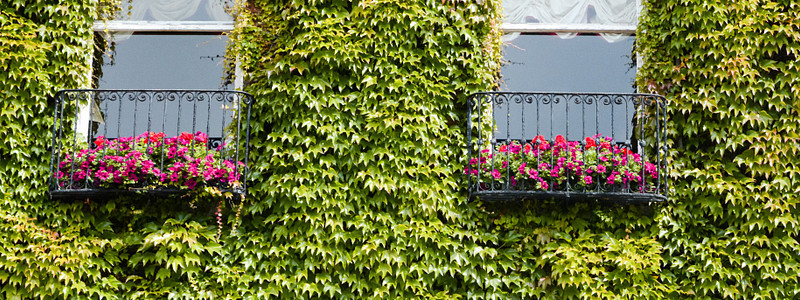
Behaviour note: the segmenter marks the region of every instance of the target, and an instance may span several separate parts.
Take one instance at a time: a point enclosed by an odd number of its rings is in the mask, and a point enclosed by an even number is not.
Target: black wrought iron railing
[[[666,102],[662,96],[649,94],[553,93],[515,92],[482,92],[469,96],[467,131],[468,158],[464,172],[468,179],[468,189],[471,198],[479,198],[484,201],[501,201],[526,199],[588,199],[630,202],[659,202],[667,199],[666,126]]]
[[[253,97],[245,92],[208,90],[86,90],[64,90],[56,92],[49,188],[51,196],[60,198],[98,196],[127,193],[174,194],[212,187],[221,192],[231,192],[244,195],[247,191],[247,163],[250,127],[249,122]]]

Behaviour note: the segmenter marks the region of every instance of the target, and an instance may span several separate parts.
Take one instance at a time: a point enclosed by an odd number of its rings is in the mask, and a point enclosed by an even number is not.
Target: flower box
[[[220,91],[149,90],[67,90],[57,93],[53,144],[51,162],[50,193],[52,197],[65,198],[108,197],[123,194],[167,195],[208,192],[246,194],[247,149],[249,142],[249,112],[252,96],[240,92]]]
[[[149,190],[186,190],[190,191],[205,187],[212,187],[236,190],[242,187],[242,174],[245,166],[243,162],[223,159],[222,145],[209,149],[208,136],[201,131],[194,134],[184,132],[177,136],[167,138],[162,132],[154,133],[146,132],[136,137],[126,137],[110,140],[102,136],[95,139],[92,146],[82,145],[73,149],[78,150],[64,153],[63,157],[57,158],[57,166],[53,179],[58,188],[70,190],[83,189],[110,189],[135,191],[139,192]]]
[[[471,95],[468,123],[468,159],[464,168],[470,197],[488,201],[532,199],[579,199],[610,200],[622,202],[656,202],[665,200],[667,189],[665,156],[666,152],[663,98],[657,95],[633,94],[505,93],[494,92]],[[609,136],[602,135],[607,131]]]

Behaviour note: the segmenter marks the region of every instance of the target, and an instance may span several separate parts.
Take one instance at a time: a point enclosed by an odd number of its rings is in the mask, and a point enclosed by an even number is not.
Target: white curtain
[[[209,17],[206,21],[232,21],[232,17],[225,11],[225,1],[221,0],[133,0],[129,2],[128,0],[123,0],[122,6],[123,8],[121,20],[130,21],[155,20],[156,21],[183,21],[188,19],[198,13],[201,8]],[[115,41],[121,41],[129,38],[132,32],[115,32],[113,35]]]
[[[123,0],[123,19],[135,21],[138,20],[145,20],[149,14],[150,18],[157,21],[180,21],[185,20],[196,14],[201,7],[212,19],[208,21],[232,21],[231,17],[224,11],[224,4],[222,0],[134,0],[129,3],[133,7],[128,11],[126,0]]]
[[[615,25],[637,25],[640,6],[640,0],[503,0],[503,5],[505,18],[503,23],[516,24],[535,23],[558,24],[592,24]],[[606,41],[611,42],[621,40],[624,36],[620,34],[601,34]],[[561,38],[570,38],[576,36],[576,33],[558,33]],[[510,34],[503,38],[508,41],[514,38],[520,34]]]

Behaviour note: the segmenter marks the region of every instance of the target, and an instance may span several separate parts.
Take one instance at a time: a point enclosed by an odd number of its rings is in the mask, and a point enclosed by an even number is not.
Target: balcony
[[[666,125],[666,102],[662,96],[646,94],[552,93],[512,92],[482,92],[469,96],[467,128],[468,155],[464,171],[467,181],[470,198],[487,202],[533,200],[566,200],[638,203],[660,202],[667,200]]]
[[[56,93],[49,184],[50,195],[54,198],[110,197],[127,194],[144,194],[152,196],[181,195],[202,190],[243,195],[247,194],[247,163],[250,127],[249,122],[251,105],[254,101],[250,94],[235,91],[197,90],[63,90]]]

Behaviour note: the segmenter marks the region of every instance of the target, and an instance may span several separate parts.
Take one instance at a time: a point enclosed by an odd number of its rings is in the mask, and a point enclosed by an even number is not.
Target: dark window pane
[[[227,37],[223,35],[194,35],[135,34],[124,36],[117,41],[112,55],[106,53],[99,62],[100,70],[95,70],[97,77],[97,88],[102,89],[185,89],[202,90],[233,89],[232,84],[225,80],[223,57],[226,49]],[[113,138],[138,135],[146,131],[164,132],[172,136],[185,132],[204,131],[212,137],[221,137],[226,129],[222,126],[233,117],[237,108],[231,103],[206,99],[167,99],[161,102],[145,98],[139,101],[105,100],[96,108],[102,110],[101,119],[95,119],[96,123],[92,136],[103,135],[109,138]]]
[[[635,63],[631,58],[635,37],[626,36],[615,42],[610,43],[598,35],[579,35],[565,40],[556,35],[523,34],[506,43],[503,49],[504,64],[501,69],[502,76],[500,90],[505,91],[549,91],[572,92],[634,92],[633,84],[635,77]]]
[[[115,44],[113,55],[104,55],[98,81],[98,88],[107,89],[230,89],[224,78],[224,64],[223,59],[228,38],[224,35],[177,35],[155,34],[133,34],[120,39]]]
[[[167,93],[159,91],[153,92],[137,92],[110,91],[99,93],[95,100],[97,104],[92,110],[98,110],[102,119],[96,119],[91,132],[92,138],[102,135],[108,138],[113,138],[135,136],[145,132],[163,132],[169,136],[176,136],[183,132],[194,133],[198,131],[206,133],[211,137],[219,139],[238,129],[226,125],[234,124],[239,110],[238,98],[229,94],[223,94],[215,92],[196,92],[192,91]]]
[[[556,35],[522,34],[505,45],[503,51],[505,63],[501,70],[502,77],[500,91],[535,91],[572,93],[576,92],[593,93],[634,93],[635,63],[632,59],[634,36],[623,36],[613,43],[597,35],[578,35],[569,39],[563,39]],[[629,141],[632,134],[632,120],[637,108],[630,102],[624,102],[618,105],[597,103],[591,105],[574,103],[573,99],[556,97],[553,102],[523,105],[512,101],[494,107],[494,137],[499,140],[512,139],[524,139],[529,140],[538,135],[552,140],[557,135],[563,135],[569,140],[581,140],[585,137],[598,134],[611,137],[618,141]]]

